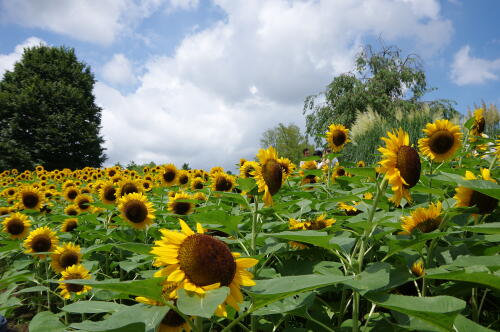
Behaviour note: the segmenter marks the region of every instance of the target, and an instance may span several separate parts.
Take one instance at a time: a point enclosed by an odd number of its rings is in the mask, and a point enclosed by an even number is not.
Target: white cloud
[[[127,86],[132,85],[136,83],[136,79],[132,65],[125,55],[120,53],[121,54],[115,54],[111,60],[104,65],[101,72],[104,79],[109,83],[113,85],[123,86]]]
[[[119,34],[129,29],[160,7],[164,0],[147,0],[138,2],[134,0],[110,0],[88,1],[46,0],[42,1],[36,0],[2,0],[0,7],[3,20],[24,26],[41,28],[74,38],[79,40],[109,45],[116,39]]]
[[[466,45],[459,50],[454,56],[454,60],[451,66],[451,78],[454,83],[458,85],[481,84],[489,80],[498,80],[498,74],[500,74],[500,58],[493,60],[488,60],[475,57],[469,55],[470,51],[470,46]]]
[[[396,42],[402,39],[413,41],[422,49],[436,51],[448,43],[452,32],[451,22],[440,17],[440,7],[436,1],[427,1],[420,7],[417,1],[385,0],[355,1],[289,1],[281,0],[249,1],[217,0],[216,3],[228,16],[207,29],[193,32],[184,38],[172,56],[157,56],[146,63],[136,91],[126,96],[102,82],[97,84],[95,90],[97,100],[103,108],[103,133],[107,141],[109,163],[133,161],[139,162],[173,162],[179,165],[188,161],[193,167],[232,166],[242,157],[252,159],[258,149],[262,132],[282,122],[303,125],[302,102],[307,95],[321,91],[334,76],[352,69],[354,55],[358,52],[365,38],[382,36],[387,42]]]
[[[169,0],[169,6],[167,10],[170,13],[176,10],[193,10],[198,8],[199,4],[199,0]]]
[[[13,70],[15,62],[21,59],[23,53],[25,48],[30,47],[41,45],[46,45],[45,41],[36,37],[30,37],[20,44],[16,46],[13,52],[9,54],[0,54],[0,79],[7,70]]]

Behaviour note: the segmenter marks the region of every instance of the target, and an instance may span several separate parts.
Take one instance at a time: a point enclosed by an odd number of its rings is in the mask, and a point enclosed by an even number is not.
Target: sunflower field
[[[122,167],[46,170],[41,165],[30,171],[7,170],[0,174],[0,276],[0,314],[6,317],[12,330],[47,331],[443,331],[500,331],[500,262],[499,179],[500,141],[485,136],[482,112],[480,108],[462,127],[442,119],[426,125],[418,145],[411,146],[409,134],[398,127],[381,138],[374,165],[342,162],[343,148],[349,144],[349,129],[333,123],[325,135],[330,151],[322,160],[307,157],[297,166],[271,148],[259,150],[254,161],[240,160],[238,177],[219,167],[206,170],[180,170],[173,164],[129,170]]]

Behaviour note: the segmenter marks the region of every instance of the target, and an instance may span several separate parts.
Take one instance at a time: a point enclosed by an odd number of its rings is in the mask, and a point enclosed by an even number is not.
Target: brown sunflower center
[[[274,159],[269,159],[262,167],[262,172],[264,180],[268,188],[271,195],[273,195],[277,193],[281,187],[282,183],[282,169],[280,164]]]
[[[77,210],[73,208],[69,208],[66,213],[67,215],[74,216],[78,214],[78,211]]]
[[[126,183],[122,186],[121,195],[122,196],[132,193],[137,193],[140,191],[134,183]]]
[[[416,227],[418,229],[422,232],[425,233],[429,233],[437,229],[439,226],[441,222],[441,219],[439,218],[430,218],[432,219],[427,219],[417,224]]]
[[[15,190],[11,189],[9,189],[7,193],[10,197],[11,196],[15,194]]]
[[[173,203],[172,208],[174,213],[180,215],[184,215],[188,214],[192,207],[192,203],[188,202],[183,202],[177,201]]]
[[[173,310],[169,310],[165,316],[162,321],[162,325],[163,324],[169,327],[178,327],[185,323],[185,320],[178,313]]]
[[[71,292],[79,292],[83,290],[85,286],[78,284],[67,283],[66,286],[67,290]],[[72,278],[75,279],[81,279],[79,278]]]
[[[107,187],[109,188],[105,188],[104,193],[104,198],[108,201],[115,201],[116,199],[115,192],[116,194],[116,188],[112,187]]]
[[[108,175],[109,177],[113,177],[116,173],[116,171],[114,170],[110,170],[109,172],[108,170]]]
[[[336,146],[340,146],[346,142],[347,137],[344,131],[336,130],[332,132],[332,138],[331,136],[332,143]]]
[[[441,130],[436,132],[430,137],[429,142],[429,146],[432,152],[439,154],[443,154],[449,151],[453,147],[454,143],[454,135],[450,132],[446,130]]]
[[[149,189],[150,188],[150,184],[148,182],[144,182],[143,185],[143,186],[145,189]]]
[[[480,134],[484,132],[485,126],[485,120],[483,117],[478,120],[477,119],[474,125],[474,128],[478,134]]]
[[[248,169],[247,167],[244,173],[246,178],[247,177],[248,178],[253,177],[251,173],[255,171],[254,167],[248,167]]]
[[[48,252],[51,248],[52,244],[51,240],[49,236],[45,234],[41,234],[34,237],[32,240],[31,248],[32,248],[34,252]]]
[[[148,214],[148,210],[146,206],[143,202],[137,201],[130,201],[125,207],[125,215],[127,219],[134,223],[141,223],[145,221],[147,217]]]
[[[25,227],[23,221],[19,219],[16,218],[9,221],[7,225],[7,231],[12,235],[16,235],[20,234],[24,231]]]
[[[78,191],[76,190],[70,190],[69,192],[68,190],[67,196],[70,200],[74,200],[77,196],[78,195]]]
[[[231,190],[233,185],[232,182],[225,177],[223,176],[219,176],[216,178],[216,182],[215,187],[216,191],[229,191]]]
[[[71,220],[66,223],[66,227],[65,228],[66,232],[70,232],[74,230],[77,226],[77,222],[75,220]]]
[[[23,194],[22,199],[23,204],[26,208],[31,209],[35,208],[38,204],[40,200],[39,196],[35,193],[29,192]]]
[[[165,182],[171,182],[175,179],[176,173],[177,172],[170,170],[168,170],[162,175]]]
[[[191,282],[198,286],[205,286],[218,283],[222,286],[228,286],[232,281],[234,277],[236,269],[236,264],[232,255],[229,249],[225,243],[211,236],[203,234],[195,234],[186,238],[180,246],[179,251],[178,258],[180,262],[180,267],[185,273]]]
[[[182,185],[186,184],[188,182],[189,178],[188,176],[184,175],[183,175],[179,177],[179,183]]]
[[[498,205],[498,199],[489,196],[477,191],[473,191],[470,201],[470,205],[473,206],[475,205],[479,210],[480,215],[481,214],[488,214],[494,211]]]
[[[203,183],[201,181],[197,181],[196,183],[195,181],[194,188],[197,189],[203,189]]]
[[[419,156],[415,149],[409,146],[404,145],[399,148],[397,155],[397,161],[396,166],[400,172],[401,175],[408,185],[405,185],[406,188],[410,188],[416,185],[420,177],[421,169],[421,165],[420,161]]]
[[[78,207],[82,210],[86,210],[90,208],[90,200],[86,198],[82,198],[78,203]]]
[[[345,170],[343,168],[339,168],[341,169],[338,169],[336,173],[337,173],[338,176],[344,176],[345,174]]]
[[[78,264],[79,260],[79,257],[77,253],[73,251],[67,251],[60,255],[59,261],[60,265],[65,269],[70,266],[77,264]]]

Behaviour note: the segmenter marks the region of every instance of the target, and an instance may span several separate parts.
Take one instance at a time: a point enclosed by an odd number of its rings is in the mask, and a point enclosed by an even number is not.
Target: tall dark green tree
[[[13,71],[7,71],[0,83],[0,169],[16,168],[21,169],[30,169],[39,163],[49,170],[57,168],[81,168],[86,166],[99,167],[105,159],[102,146],[103,138],[99,134],[101,119],[101,108],[97,106],[93,95],[94,77],[89,66],[78,60],[73,49],[62,47],[48,47],[43,45],[25,49],[21,60],[15,64]]]
[[[340,123],[350,128],[356,120],[357,115],[371,109],[389,121],[394,115],[396,109],[406,112],[422,108],[421,98],[432,89],[427,86],[426,78],[421,60],[417,55],[411,54],[404,56],[399,48],[392,46],[383,48],[376,52],[371,46],[367,46],[355,59],[355,68],[350,72],[334,77],[324,92],[306,97],[304,105],[304,113],[306,117],[306,133],[314,138],[317,144],[321,144],[322,139],[320,135],[324,134],[331,123]],[[430,107],[443,113],[445,117],[450,118],[458,113],[453,108],[453,103],[447,100],[438,100],[430,102],[426,102]]]

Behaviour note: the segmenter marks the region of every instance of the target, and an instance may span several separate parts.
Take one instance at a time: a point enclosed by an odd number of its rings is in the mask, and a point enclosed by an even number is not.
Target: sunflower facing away
[[[215,315],[227,317],[226,304],[239,311],[239,304],[244,300],[239,286],[251,286],[255,285],[252,274],[245,270],[257,264],[258,260],[251,258],[238,258],[239,254],[231,252],[224,242],[204,233],[202,226],[197,223],[197,233],[193,232],[183,220],[179,219],[182,232],[161,229],[162,237],[160,241],[156,241],[151,253],[157,256],[154,265],[158,267],[166,267],[156,273],[155,276],[168,275],[167,281],[179,283],[179,288],[202,295],[208,290],[225,286],[229,287],[230,292],[225,301],[216,310]]]
[[[437,120],[433,123],[427,123],[426,127],[423,130],[425,136],[418,141],[419,148],[423,155],[428,156],[432,161],[441,162],[451,158],[460,147],[462,134],[459,127],[447,120]]]
[[[128,194],[135,193],[141,193],[143,192],[143,188],[142,183],[138,180],[137,180],[130,178],[126,178],[118,183],[118,187],[116,191],[115,196],[118,198],[122,197]]]
[[[486,121],[485,123],[485,119],[483,115],[483,110],[484,109],[480,108],[474,111],[474,122],[471,129],[471,132],[473,136],[482,136],[480,135],[484,132]]]
[[[192,196],[186,193],[182,192],[177,192],[173,198],[170,198],[168,205],[168,211],[169,211],[175,214],[182,215],[186,215],[192,213],[194,208],[194,204],[188,200],[192,200],[193,198]]]
[[[71,232],[78,227],[78,219],[76,218],[66,218],[63,223],[63,224],[61,228],[61,232]]]
[[[21,208],[24,209],[40,210],[43,205],[45,201],[45,197],[42,192],[38,189],[32,186],[24,186],[19,190],[18,195],[19,203]]]
[[[494,211],[498,205],[498,199],[494,198],[470,188],[459,186],[455,189],[456,193],[454,198],[457,202],[457,207],[469,207],[476,206],[479,210],[479,214],[488,214]],[[486,181],[497,182],[491,177],[489,169],[485,169],[481,168],[481,178]],[[466,171],[465,176],[465,180],[474,180],[478,178],[474,175],[471,171]]]
[[[328,144],[332,151],[337,152],[341,151],[346,143],[350,142],[348,135],[349,130],[342,125],[331,124],[326,134],[326,139]]]
[[[39,253],[50,252],[54,251],[55,247],[57,246],[58,240],[56,233],[46,226],[35,229],[30,232],[28,236],[24,241],[25,253],[30,253],[34,254],[40,258],[45,258],[45,254],[36,254]]]
[[[412,273],[416,276],[420,277],[424,275],[425,274],[425,270],[424,265],[422,260],[417,260],[419,261],[414,262],[411,267],[410,269]]]
[[[118,199],[118,208],[121,213],[122,218],[131,224],[131,226],[137,229],[143,229],[152,224],[152,222],[155,217],[154,213],[155,211],[152,205],[142,193],[132,193],[124,196]]]
[[[267,150],[261,148],[257,154],[260,165],[255,171],[255,177],[259,192],[264,192],[264,196],[263,198],[265,205],[269,206],[273,204],[272,196],[279,191],[284,181],[286,176],[280,163],[279,164],[277,153],[274,147],[270,146]]]
[[[60,273],[69,267],[76,264],[80,264],[82,255],[80,251],[80,246],[70,242],[69,243],[65,243],[61,246],[57,246],[51,256],[51,266],[55,272]]]
[[[388,138],[384,137],[380,138],[386,143],[386,147],[381,147],[377,150],[382,153],[383,159],[379,162],[380,166],[378,169],[381,173],[385,173],[385,177],[388,181],[395,195],[389,199],[397,205],[400,205],[400,201],[404,197],[411,202],[411,197],[408,189],[416,185],[420,179],[421,165],[419,155],[413,147],[409,146],[409,135],[400,128],[397,132],[392,133],[388,132]]]
[[[408,234],[412,233],[416,229],[417,229],[424,233],[428,233],[438,229],[442,221],[441,214],[442,206],[441,202],[436,203],[438,204],[431,203],[428,208],[418,208],[411,212],[411,216],[406,216],[401,218],[401,227],[404,231],[403,234]]]
[[[58,280],[62,281],[66,281],[74,279],[90,279],[90,275],[87,269],[83,265],[79,264],[77,265],[73,265],[69,267],[65,270],[61,272],[62,276],[63,277]],[[61,289],[60,294],[64,299],[70,299],[72,294],[80,295],[86,293],[91,290],[91,287],[86,285],[68,283],[64,282],[57,287]]]
[[[31,224],[31,222],[27,216],[21,213],[17,212],[12,214],[8,217],[4,219],[2,223],[3,225],[3,231],[9,234],[12,239],[23,239],[28,234]]]

